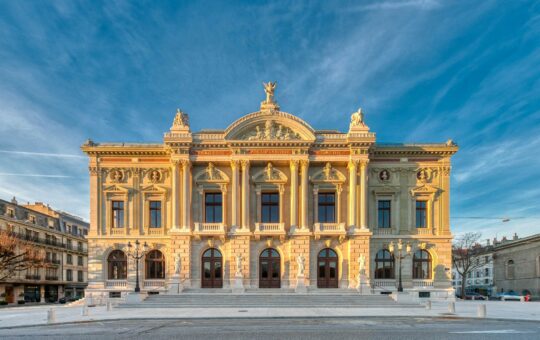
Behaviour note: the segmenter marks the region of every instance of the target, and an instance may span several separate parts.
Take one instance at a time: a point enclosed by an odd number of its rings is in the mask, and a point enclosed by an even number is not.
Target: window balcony
[[[413,279],[413,287],[416,288],[432,288],[433,286],[433,280],[425,280]]]
[[[222,223],[202,223],[196,222],[194,226],[194,233],[195,235],[204,236],[223,236],[226,234],[225,225]]]
[[[58,281],[58,276],[46,276],[45,279],[49,281]]]
[[[372,285],[374,289],[386,290],[387,291],[391,290],[395,290],[397,286],[396,284],[396,280],[394,279],[374,279]]]
[[[41,276],[39,275],[27,275],[24,277],[28,280],[34,280],[36,281],[41,279]]]
[[[374,234],[377,235],[393,235],[394,233],[394,232],[393,228],[375,228],[373,231]]]
[[[314,233],[316,238],[319,238],[321,236],[345,236],[346,232],[345,223],[315,223],[314,226]]]
[[[106,283],[106,288],[113,289],[123,289],[128,287],[128,283],[127,280],[107,280]]]
[[[110,235],[115,236],[122,235],[126,235],[126,228],[111,228],[110,231]]]
[[[434,229],[428,228],[415,228],[417,236],[418,235],[434,235],[433,230]]]
[[[277,236],[286,235],[285,228],[285,224],[283,223],[255,223],[255,230],[254,234],[257,236]]]
[[[162,227],[147,227],[146,230],[146,234],[150,236],[163,235],[164,233],[164,228]]]
[[[155,289],[164,288],[165,286],[165,280],[163,279],[149,279],[143,281],[143,287],[146,289]]]

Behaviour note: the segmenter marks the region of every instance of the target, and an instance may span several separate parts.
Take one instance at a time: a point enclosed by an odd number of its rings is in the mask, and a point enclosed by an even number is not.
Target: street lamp
[[[140,249],[139,248],[140,243],[138,239],[135,242],[134,251],[132,250],[133,246],[130,241],[129,243],[128,241],[128,252],[127,250],[128,255],[134,259],[136,263],[136,286],[134,292],[138,293],[140,292],[139,279],[139,260],[143,258],[144,254],[148,251],[148,246],[146,242],[143,244],[143,248],[141,252],[139,253]]]
[[[399,279],[398,288],[398,292],[403,292],[402,279],[402,260],[411,253],[411,244],[407,243],[405,248],[405,252],[403,252],[403,244],[401,239],[399,239],[397,245],[397,253],[393,242],[394,241],[390,242],[388,249],[395,259],[397,257],[399,261],[399,276],[398,281]]]

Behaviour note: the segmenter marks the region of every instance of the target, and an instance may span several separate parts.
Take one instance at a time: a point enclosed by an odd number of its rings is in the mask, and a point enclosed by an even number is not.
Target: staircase
[[[141,304],[120,304],[117,308],[375,308],[382,307],[386,308],[421,307],[420,305],[414,304],[408,305],[398,304],[387,295],[359,295],[356,291],[342,290],[334,290],[326,292],[311,292],[307,294],[297,294],[291,291],[270,289],[266,290],[257,289],[252,291],[247,290],[245,294],[232,294],[222,289],[211,290],[207,289],[201,290],[186,290],[178,295],[149,295]]]

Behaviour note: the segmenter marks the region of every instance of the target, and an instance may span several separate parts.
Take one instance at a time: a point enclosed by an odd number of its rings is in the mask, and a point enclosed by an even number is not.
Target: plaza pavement
[[[82,306],[54,305],[0,308],[0,328],[22,327],[26,326],[47,324],[47,311],[51,308],[56,311],[56,323],[70,323],[96,321],[129,319],[133,320],[142,319],[213,319],[236,318],[318,318],[325,317],[329,318],[396,317],[404,317],[421,318],[430,317],[477,318],[477,309],[480,304],[485,304],[487,308],[487,318],[494,319],[540,321],[540,302],[462,301],[456,301],[455,306],[455,314],[448,314],[448,302],[432,302],[432,309],[406,307],[382,308],[373,307],[367,308],[179,308],[114,308],[108,312],[106,306],[100,306],[88,308],[88,316],[82,316]]]

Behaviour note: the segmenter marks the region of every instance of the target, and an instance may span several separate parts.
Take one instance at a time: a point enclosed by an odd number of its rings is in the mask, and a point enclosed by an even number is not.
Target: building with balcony
[[[5,300],[9,303],[15,303],[23,299],[27,302],[53,302],[63,297],[75,298],[84,296],[84,290],[87,284],[88,249],[84,230],[88,230],[89,225],[81,219],[64,212],[57,211],[41,203],[21,205],[14,198],[10,201],[0,200],[0,230],[9,232],[12,236],[20,239],[23,245],[29,246],[32,251],[40,252],[44,258],[44,265],[22,271],[0,283],[0,294],[5,294]],[[69,226],[76,225],[81,232],[75,233],[67,230],[65,221],[70,221]]]
[[[273,96],[275,84],[265,84],[266,97],[258,111],[241,117],[223,130],[191,131],[187,115],[178,109],[169,132],[164,133],[163,142],[154,144],[98,143],[88,140],[81,148],[89,157],[90,184],[89,283],[87,292],[119,296],[135,287],[135,261],[127,255],[128,244],[137,240],[148,245],[146,255],[140,260],[142,292],[170,292],[175,282],[192,289],[216,288],[231,289],[235,287],[288,289],[303,286],[310,290],[323,289],[358,289],[362,279],[377,293],[396,290],[399,263],[390,250],[400,243],[409,251],[401,262],[404,290],[444,298],[454,295],[451,280],[451,235],[449,219],[450,177],[451,156],[459,149],[452,141],[436,144],[384,144],[376,142],[376,136],[366,124],[361,110],[352,114],[349,131],[315,130],[305,121],[280,109]]]

